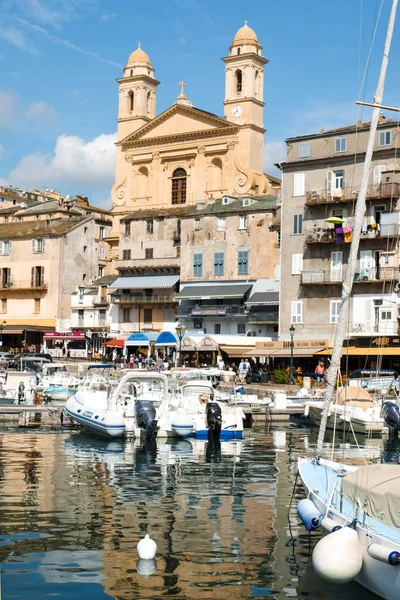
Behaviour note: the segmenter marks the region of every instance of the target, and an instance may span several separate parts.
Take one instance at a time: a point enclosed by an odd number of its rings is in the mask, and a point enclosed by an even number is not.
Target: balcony
[[[111,302],[117,304],[158,304],[156,303],[165,304],[173,304],[178,302],[173,295],[169,294],[155,294],[151,295],[137,294],[113,294],[109,297]]]
[[[400,277],[399,268],[395,267],[379,267],[375,268],[371,268],[363,271],[361,269],[356,272],[354,276],[354,284],[365,283],[391,282],[398,281]],[[301,276],[301,285],[341,285],[345,277],[345,269],[343,269],[342,274],[334,273],[330,270],[322,270],[302,271]]]
[[[180,306],[177,311],[179,316],[186,317],[210,317],[241,316],[246,317],[248,314],[248,310],[244,306],[234,305],[213,305],[192,306]]]
[[[347,202],[351,202],[357,199],[359,191],[359,187],[347,187],[337,190],[327,191],[327,189],[321,190],[315,190],[306,192],[306,200],[305,204],[311,206],[317,205],[332,204]],[[381,200],[394,197],[400,197],[400,183],[382,183],[377,186],[372,184],[367,187],[367,200]]]
[[[258,312],[250,313],[248,316],[248,324],[278,324],[279,321],[278,312],[267,312],[262,311]]]
[[[107,295],[103,295],[105,296],[97,297],[92,298],[91,302],[93,306],[107,306],[110,302],[110,297]]]
[[[41,281],[33,282],[30,280],[10,280],[6,281],[0,282],[0,290],[4,293],[8,291],[14,292],[19,291],[36,291],[38,290],[47,291],[48,287],[48,283],[45,281]]]
[[[180,259],[177,251],[176,256],[171,257],[155,258],[137,258],[124,260],[122,259],[116,260],[115,263],[117,269],[151,268],[170,267],[175,267],[180,266]]]
[[[341,244],[346,243],[343,234],[337,234],[335,228],[331,227],[327,228],[317,228],[317,227],[312,230],[305,230],[305,242],[307,245],[318,244]],[[377,240],[390,237],[398,237],[400,234],[400,224],[393,222],[391,223],[380,225],[380,231],[378,228],[372,229],[365,225],[366,231],[361,233],[360,242],[368,240]],[[347,227],[352,226],[353,220],[347,219],[343,226]],[[341,235],[340,241],[338,241],[338,235]]]

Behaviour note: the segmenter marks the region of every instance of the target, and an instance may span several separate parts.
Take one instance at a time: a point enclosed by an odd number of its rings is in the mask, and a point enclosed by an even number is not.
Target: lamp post
[[[289,383],[294,385],[295,381],[293,375],[293,352],[294,344],[293,340],[295,332],[295,328],[292,324],[289,330],[291,339],[290,346],[291,350],[290,357],[290,378]]]
[[[182,340],[184,336],[186,329],[186,328],[183,324],[178,321],[176,325],[176,331],[179,341],[179,353],[178,366],[181,366],[182,364],[181,350],[182,346]]]
[[[2,323],[0,323],[0,345],[2,348],[3,344],[3,329],[6,325],[8,323],[4,319]]]

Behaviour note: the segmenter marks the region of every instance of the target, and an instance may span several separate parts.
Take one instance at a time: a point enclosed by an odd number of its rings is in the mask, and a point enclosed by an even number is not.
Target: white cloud
[[[111,187],[114,183],[115,171],[115,134],[102,134],[87,142],[76,136],[61,135],[57,140],[54,152],[48,155],[36,153],[23,157],[18,165],[7,177],[7,181],[16,186],[26,189],[35,188],[57,188],[66,193],[82,193],[88,196],[92,201],[102,199],[105,203],[109,199]]]
[[[10,129],[13,125],[14,112],[15,108],[16,98],[12,94],[0,90],[0,128]]]
[[[18,28],[14,26],[3,23],[0,29],[0,38],[22,50],[36,56],[40,56],[41,54],[39,50],[34,46],[26,35]]]
[[[269,141],[269,140],[265,142],[264,149],[264,170],[271,174],[276,174],[277,169],[274,165],[286,159],[286,143],[279,141]]]
[[[54,108],[42,100],[29,107],[25,114],[25,116],[29,119],[40,122],[42,124],[54,125],[58,120],[58,115]]]

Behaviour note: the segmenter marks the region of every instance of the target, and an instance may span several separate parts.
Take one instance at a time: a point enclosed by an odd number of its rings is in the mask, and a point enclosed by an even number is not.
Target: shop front
[[[397,370],[400,374],[400,336],[369,336],[361,338],[351,338],[343,344],[342,355],[342,361],[341,365],[342,373],[349,373],[358,369],[370,369],[375,370],[388,369]],[[315,354],[316,358],[327,359],[332,355],[332,348],[325,348]]]
[[[76,331],[56,332],[46,332],[43,339],[44,347],[44,352],[51,354],[53,357],[64,358],[87,358],[88,342],[84,331]]]

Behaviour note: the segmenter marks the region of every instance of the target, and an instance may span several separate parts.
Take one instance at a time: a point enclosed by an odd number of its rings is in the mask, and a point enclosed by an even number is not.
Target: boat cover
[[[344,387],[339,387],[337,397],[337,404],[342,405],[361,408],[365,410],[372,408],[373,404],[372,398],[368,391],[361,387],[355,386],[346,386]]]
[[[400,531],[400,465],[388,464],[381,465],[369,465],[361,467],[352,473],[344,477],[342,487],[344,497],[350,501],[354,505],[358,504],[361,507],[372,517],[387,525]]]

